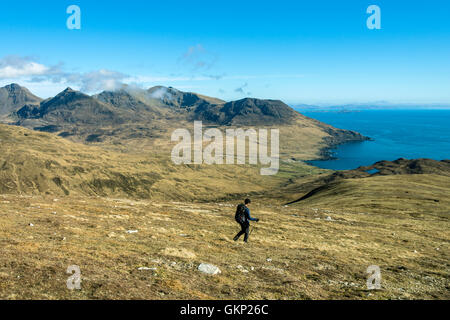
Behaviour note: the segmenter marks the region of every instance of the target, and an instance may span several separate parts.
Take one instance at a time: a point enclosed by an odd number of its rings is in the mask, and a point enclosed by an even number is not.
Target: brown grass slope
[[[363,167],[353,170],[336,172],[329,174],[323,174],[309,181],[297,181],[285,187],[285,198],[298,196],[289,203],[301,207],[307,207],[314,206],[322,208],[335,208],[356,211],[370,210],[376,212],[389,214],[438,215],[448,217],[450,213],[450,160],[437,161],[429,159],[417,159],[411,160],[399,159],[395,161],[380,161],[371,166]]]
[[[447,161],[401,159],[345,172],[332,173],[307,166],[298,160],[319,158],[327,146],[362,137],[355,133],[337,129],[298,114],[292,123],[279,126],[282,158],[280,172],[274,177],[262,177],[257,166],[216,165],[212,166],[174,165],[170,159],[170,134],[174,127],[191,128],[192,123],[186,120],[162,121],[158,124],[127,123],[96,128],[74,123],[72,140],[15,126],[0,125],[0,298],[7,299],[360,299],[448,299],[450,285],[449,246],[450,180]],[[238,230],[233,218],[235,202],[248,194],[254,198],[253,215],[262,219],[253,232],[248,247],[230,240]],[[70,291],[65,287],[67,266],[75,264],[81,266],[83,281],[81,291]],[[366,287],[366,270],[369,265],[380,265],[382,273],[382,290],[369,292]],[[222,271],[221,275],[210,277],[196,271],[201,262],[216,264]],[[76,143],[100,132],[96,143]],[[99,101],[100,106],[121,113],[127,111]],[[76,111],[78,104],[71,104],[61,110]],[[130,107],[147,108],[131,99]],[[60,112],[58,107],[49,110],[52,117]],[[290,206],[279,205],[305,197]],[[366,171],[375,168],[380,172],[371,174]],[[223,129],[233,127],[208,124]],[[84,103],[82,110],[93,111]],[[82,96],[80,101],[95,99]],[[139,230],[131,235],[127,230]],[[139,270],[140,266],[153,269]]]
[[[15,126],[0,125],[0,193],[31,195],[42,194],[65,195],[116,196],[140,198],[175,199],[191,200],[196,199],[206,200],[244,192],[261,192],[265,187],[276,186],[281,178],[260,176],[258,167],[230,165],[214,166],[174,165],[166,153],[155,152],[127,153],[72,142],[48,133],[42,133]]]
[[[284,207],[254,200],[251,214],[262,219],[254,228],[248,245],[230,240],[239,229],[233,218],[236,202],[197,204],[189,202],[138,201],[125,199],[77,197],[64,197],[0,195],[0,299],[305,299],[449,299],[449,220],[431,215],[418,216],[385,214],[367,210],[356,212],[334,209]],[[381,291],[368,291],[366,285],[367,277],[366,270],[371,264],[381,267]],[[79,265],[82,277],[81,290],[69,291],[66,286],[67,268],[72,265]],[[199,263],[210,263],[220,267],[222,274],[210,277],[197,271]],[[128,230],[139,231],[130,234]]]
[[[389,214],[409,214],[413,216],[418,216],[437,215],[448,218],[450,214],[450,177],[441,175],[427,174],[421,175],[402,175],[382,176],[354,179],[348,179],[328,184],[319,188],[312,194],[297,203],[298,207],[312,207],[342,209],[354,211],[367,211],[384,213]]]

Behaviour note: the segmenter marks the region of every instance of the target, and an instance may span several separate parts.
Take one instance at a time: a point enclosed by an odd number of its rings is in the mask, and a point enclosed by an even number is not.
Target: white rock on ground
[[[238,265],[237,267],[241,272],[248,273],[249,271],[245,269],[242,265]]]
[[[198,268],[199,271],[208,274],[213,275],[220,274],[221,272],[221,270],[216,266],[209,264],[201,263]]]
[[[143,271],[151,270],[152,271],[156,271],[157,269],[158,268],[143,267],[139,267],[138,270]]]

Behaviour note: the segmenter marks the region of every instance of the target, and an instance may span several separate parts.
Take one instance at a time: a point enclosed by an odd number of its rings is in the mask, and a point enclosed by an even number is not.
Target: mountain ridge
[[[115,91],[104,91],[98,94],[90,96],[79,91],[74,90],[69,87],[52,98],[44,100],[40,99],[39,104],[33,103],[25,103],[13,113],[22,120],[29,118],[42,118],[47,114],[63,108],[62,104],[73,108],[81,106],[72,103],[84,99],[87,103],[96,104],[94,100],[106,105],[127,111],[140,112],[145,111],[147,116],[153,113],[150,118],[161,116],[161,108],[180,114],[185,114],[187,120],[202,120],[210,124],[223,125],[248,125],[252,126],[259,125],[290,124],[295,118],[299,117],[299,113],[279,100],[269,100],[250,98],[227,102],[216,98],[206,96],[191,92],[184,92],[171,87],[156,86],[145,90],[130,89],[125,87]],[[93,109],[101,109],[97,103]]]
[[[171,87],[156,86],[147,90],[125,87],[115,91],[104,91],[93,96],[68,88],[51,98],[42,101],[38,104],[27,104],[12,113],[1,122],[22,126],[30,129],[54,133],[77,142],[109,144],[131,148],[130,141],[135,141],[134,148],[140,149],[139,144],[143,143],[166,148],[172,132],[176,128],[190,127],[193,120],[202,121],[207,126],[222,128],[237,126],[242,127],[278,127],[282,133],[281,150],[283,155],[308,160],[324,158],[328,148],[351,141],[363,141],[369,139],[353,131],[339,129],[305,116],[296,111],[280,100],[268,100],[249,98],[228,102],[218,99],[190,92],[184,92]],[[316,150],[319,145],[320,152]]]
[[[19,85],[15,83],[13,83],[4,87],[0,88],[0,116],[3,116],[15,111],[20,108],[27,104],[33,105],[38,104],[42,101],[42,99],[33,94],[26,88]]]
[[[63,127],[68,124],[87,125],[97,125],[101,123],[105,125],[120,124],[124,122],[126,112],[113,107],[79,91],[68,88],[54,97],[43,101],[38,106],[34,105],[26,105],[14,113],[18,120],[16,124],[27,126],[27,120],[35,120],[52,125]]]
[[[207,105],[201,105],[194,111],[196,120],[203,119],[213,123],[218,123],[222,125],[246,125],[249,121],[253,124],[258,125],[266,125],[291,124],[295,119],[299,117],[299,113],[294,110],[279,100],[266,100],[251,98],[245,98],[240,100],[228,102],[221,105],[213,105],[212,107]]]

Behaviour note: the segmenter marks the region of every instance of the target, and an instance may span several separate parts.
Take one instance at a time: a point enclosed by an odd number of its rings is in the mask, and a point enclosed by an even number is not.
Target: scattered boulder
[[[216,275],[221,273],[221,270],[216,266],[209,264],[201,263],[198,268],[199,271],[204,273],[212,275]]]
[[[250,272],[241,265],[238,265],[237,267],[240,271],[244,273],[247,273]]]
[[[139,267],[138,270],[143,271],[155,271],[158,269],[155,267]]]

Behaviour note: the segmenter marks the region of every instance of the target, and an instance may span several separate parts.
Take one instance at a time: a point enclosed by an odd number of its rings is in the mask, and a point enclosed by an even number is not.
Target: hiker
[[[245,234],[244,241],[246,244],[248,241],[250,224],[250,220],[251,221],[259,222],[259,219],[250,217],[250,211],[248,207],[250,205],[251,201],[250,199],[245,199],[244,204],[239,204],[237,208],[235,216],[235,220],[239,223],[241,227],[241,231],[235,236],[233,240],[236,241],[244,234]]]

